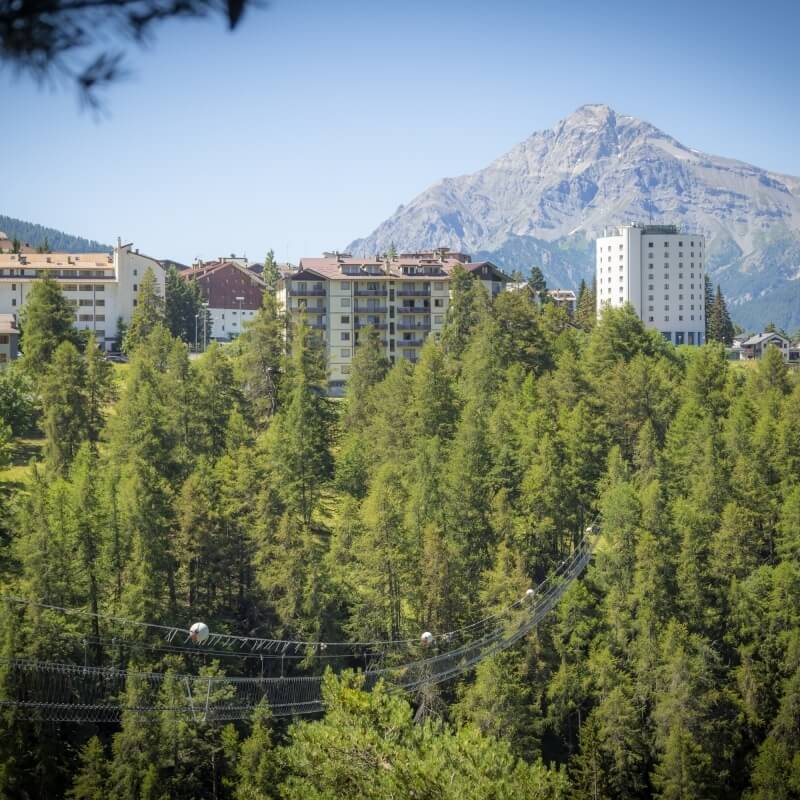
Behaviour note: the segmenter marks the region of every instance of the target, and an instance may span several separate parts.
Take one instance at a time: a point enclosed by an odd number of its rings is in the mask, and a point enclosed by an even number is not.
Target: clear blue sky
[[[145,51],[131,49],[128,62],[132,75],[107,93],[108,116],[97,119],[80,108],[73,89],[45,90],[9,71],[0,72],[0,104],[16,113],[0,123],[3,160],[0,210],[7,214],[109,242],[119,235],[153,256],[186,260],[237,252],[258,261],[270,246],[281,260],[313,255],[369,233],[381,220],[439,178],[480,168],[534,131],[549,127],[584,103],[605,102],[621,112],[646,119],[692,147],[800,176],[800,73],[797,56],[800,4],[787,2],[617,2],[493,0],[482,4],[447,0],[359,1],[273,0],[266,10],[249,11],[238,30],[228,34],[221,20],[168,24]]]

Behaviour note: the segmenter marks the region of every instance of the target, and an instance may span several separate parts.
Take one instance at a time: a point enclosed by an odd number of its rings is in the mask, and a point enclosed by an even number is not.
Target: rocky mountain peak
[[[712,267],[731,289],[732,310],[759,301],[785,284],[795,293],[794,309],[785,314],[800,326],[800,259],[792,255],[800,252],[800,222],[800,179],[771,173],[748,164],[691,150],[650,123],[618,112],[604,104],[583,105],[551,128],[537,132],[476,173],[442,180],[403,206],[366,238],[352,241],[347,249],[360,254],[387,251],[391,245],[409,250],[447,246],[489,257],[507,269],[527,269],[534,264],[542,266],[551,281],[568,287],[591,275],[591,240],[608,225],[640,221],[671,223],[708,236]],[[778,248],[774,242],[787,240],[787,245]]]

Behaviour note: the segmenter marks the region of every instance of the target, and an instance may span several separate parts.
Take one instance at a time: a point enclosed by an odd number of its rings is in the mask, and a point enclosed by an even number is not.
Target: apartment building
[[[597,311],[600,316],[605,307],[618,307],[630,303],[647,327],[658,330],[667,339],[675,344],[701,345],[705,337],[704,302],[705,240],[703,235],[681,232],[675,225],[655,225],[633,224],[609,228],[596,242]]]
[[[130,243],[123,245],[120,240],[110,253],[0,253],[0,314],[19,314],[35,281],[45,276],[53,277],[60,285],[68,301],[75,308],[75,324],[78,329],[92,330],[102,350],[112,350],[118,338],[118,322],[129,323],[136,305],[140,282],[148,267],[153,270],[162,295],[164,291],[164,271],[159,261],[139,253]]]
[[[577,305],[577,297],[574,291],[569,289],[551,289],[546,292],[552,303],[557,306],[565,309],[571,316],[575,313]],[[520,281],[507,283],[506,290],[512,292],[526,292],[534,303],[540,304],[541,300],[539,293],[534,290],[527,281]]]
[[[303,312],[310,327],[319,332],[326,344],[330,394],[341,394],[348,380],[354,349],[358,344],[359,331],[368,326],[377,328],[391,362],[401,357],[415,363],[427,335],[440,332],[444,324],[449,303],[450,275],[458,265],[480,280],[491,297],[496,296],[510,279],[490,262],[472,262],[468,255],[441,249],[433,252],[404,253],[391,257],[361,258],[345,253],[326,253],[320,258],[302,258],[297,271],[285,275],[279,283],[277,294],[279,303],[292,316]]]
[[[19,330],[16,323],[16,317],[12,314],[0,314],[0,369],[5,366],[17,357],[19,342]]]
[[[244,323],[252,319],[261,307],[265,284],[261,277],[249,269],[245,258],[202,263],[198,262],[191,269],[183,270],[180,274],[183,279],[197,282],[203,296],[208,304],[211,326],[208,337],[219,341],[226,341],[238,337],[243,330]]]

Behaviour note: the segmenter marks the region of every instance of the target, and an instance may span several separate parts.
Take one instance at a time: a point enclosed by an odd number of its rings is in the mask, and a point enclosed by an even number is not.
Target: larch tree
[[[302,320],[293,332],[291,357],[287,365],[287,376],[284,388],[284,407],[274,422],[269,434],[272,466],[289,510],[298,516],[305,526],[309,526],[320,498],[322,487],[333,477],[333,461],[330,450],[332,439],[332,418],[330,402],[324,395],[325,376],[320,344]]]
[[[96,735],[91,737],[82,750],[80,756],[81,765],[79,770],[76,774],[71,788],[67,793],[68,800],[105,800],[108,796],[107,790],[108,774],[108,765],[102,743]]]
[[[123,344],[124,351],[130,354],[145,340],[156,327],[166,323],[166,318],[164,300],[153,269],[148,267],[141,279],[138,292],[137,303],[127,330]]]
[[[349,431],[362,430],[375,411],[372,390],[374,386],[382,381],[388,371],[390,364],[385,352],[385,346],[381,341],[380,332],[372,326],[368,326],[359,332],[359,340],[351,364],[351,371],[346,390],[346,408],[343,419],[344,428]]]
[[[442,345],[446,353],[458,358],[467,346],[468,340],[473,330],[488,311],[489,297],[481,282],[472,274],[457,264],[450,275],[450,295],[445,324],[441,336]]]
[[[74,458],[82,441],[88,438],[88,410],[84,393],[86,382],[86,370],[83,358],[74,344],[65,340],[54,352],[51,363],[40,383],[40,390],[43,413],[42,428],[46,438],[47,461],[50,468],[60,474],[66,471]]]
[[[273,292],[265,291],[262,297],[262,305],[255,317],[247,323],[238,341],[239,353],[235,366],[236,373],[243,394],[254,420],[259,426],[263,426],[278,410],[286,343],[285,321]]]
[[[22,334],[20,344],[23,354],[23,363],[31,376],[37,381],[42,377],[56,350],[62,342],[68,341],[77,347],[80,341],[75,325],[75,311],[64,296],[59,284],[54,278],[46,277],[35,281],[28,295],[20,314],[20,322]]]
[[[281,278],[281,274],[275,259],[274,251],[270,249],[265,256],[263,268],[262,277],[266,285],[266,291],[274,294],[277,288],[277,285]]]

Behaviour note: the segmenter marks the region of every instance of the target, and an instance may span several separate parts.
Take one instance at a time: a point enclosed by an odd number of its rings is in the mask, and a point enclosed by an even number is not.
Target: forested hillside
[[[23,360],[0,374],[0,454],[11,458],[35,425],[44,437],[42,458],[1,487],[3,594],[169,626],[205,620],[214,632],[331,641],[419,638],[421,631],[445,631],[486,616],[539,583],[570,551],[596,514],[603,532],[592,565],[540,627],[515,647],[481,663],[472,675],[417,696],[400,696],[382,687],[364,693],[354,672],[325,679],[326,715],[287,724],[260,707],[247,723],[207,721],[170,712],[182,688],[165,680],[158,711],[141,712],[136,684],[129,686],[122,725],[33,723],[14,704],[0,705],[0,797],[142,798],[576,798],[758,798],[800,798],[800,382],[773,349],[752,369],[729,363],[722,345],[675,349],[628,310],[608,310],[598,325],[586,314],[574,322],[552,304],[535,305],[526,293],[501,293],[491,305],[479,282],[457,271],[445,330],[439,342],[429,338],[416,362],[387,363],[377,330],[362,330],[346,398],[339,404],[325,398],[322,350],[304,323],[292,330],[287,353],[283,324],[272,294],[240,340],[190,361],[186,346],[165,328],[162,300],[144,290],[125,342],[132,361],[116,371],[69,326],[70,312],[54,283],[40,281],[23,322]],[[251,675],[282,675],[283,663],[170,652],[144,629],[122,626],[104,638],[85,620],[6,600],[1,622],[0,703],[16,697],[10,656],[158,672]],[[320,660],[293,664],[292,675],[320,671]],[[331,658],[334,671],[361,665]]]
[[[45,226],[2,215],[0,215],[0,231],[4,232],[10,240],[16,239],[29,244],[33,247],[45,247],[49,250],[56,252],[73,252],[78,253],[101,252],[110,252],[111,247],[101,243]]]

